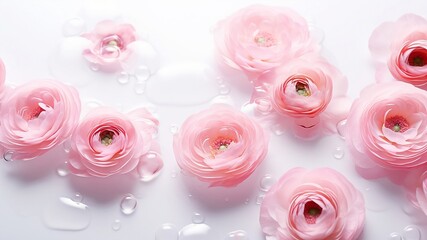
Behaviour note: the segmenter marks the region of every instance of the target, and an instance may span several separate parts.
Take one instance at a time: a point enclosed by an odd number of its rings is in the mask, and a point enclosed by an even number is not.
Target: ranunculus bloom
[[[365,212],[363,196],[344,176],[334,170],[326,168],[311,170],[300,168],[294,168],[283,175],[280,179],[268,192],[265,196],[260,208],[260,223],[263,231],[267,237],[266,239],[285,240],[293,239],[304,240],[337,239],[356,240],[361,233],[363,229],[365,217]]]
[[[122,68],[121,63],[128,58],[131,53],[128,49],[128,45],[137,39],[134,27],[129,24],[118,24],[110,20],[105,20],[97,24],[92,32],[82,34],[82,37],[86,38],[92,42],[92,46],[88,49],[84,50],[83,55],[90,62],[96,64],[104,71],[115,71]]]
[[[174,137],[173,148],[178,165],[185,171],[195,176],[202,181],[210,183],[210,186],[224,186],[229,187],[237,185],[250,176],[266,156],[268,148],[268,137],[261,126],[253,120],[249,118],[241,112],[237,111],[226,105],[221,104],[217,104],[206,110],[200,112],[189,117],[182,125],[179,131]]]
[[[260,5],[254,5],[242,9],[225,19],[219,22],[214,30],[214,37],[220,56],[225,63],[233,68],[241,70],[249,74],[255,74],[270,70],[281,65],[294,58],[309,52],[318,50],[319,46],[311,39],[307,24],[304,18],[293,11],[289,9],[278,7],[272,7]]]
[[[124,174],[135,170],[140,162],[147,160],[146,155],[150,153],[155,143],[152,137],[153,133],[157,131],[158,121],[144,108],[140,108],[133,111],[126,115],[106,107],[101,107],[89,113],[79,124],[71,136],[71,143],[70,158],[68,162],[69,169],[73,174],[81,176],[88,176],[105,177],[117,174]],[[162,160],[153,158],[152,161],[161,161],[154,164],[159,167],[156,171],[160,170],[163,165]]]
[[[369,42],[369,46],[372,54],[379,62],[377,72],[377,80],[381,82],[392,78],[389,73],[396,79],[410,83],[420,88],[427,89],[427,20],[419,16],[412,14],[405,14],[395,22],[386,22],[382,24],[373,32]]]
[[[14,160],[26,160],[34,158],[48,151],[48,150],[61,143],[69,137],[76,126],[80,116],[80,102],[78,93],[76,89],[57,81],[44,80],[33,81],[9,91],[5,95],[0,112],[0,144],[4,150],[12,154]]]
[[[354,156],[354,160],[359,171],[368,177],[377,177],[382,175],[383,170],[412,170],[426,163],[427,161],[427,92],[404,82],[394,81],[396,82],[385,83],[373,85],[366,88],[361,92],[360,98],[355,101],[351,107],[347,122],[347,130],[346,137],[347,143]]]

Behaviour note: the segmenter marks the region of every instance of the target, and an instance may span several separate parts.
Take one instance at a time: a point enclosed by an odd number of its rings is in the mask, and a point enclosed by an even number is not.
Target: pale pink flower
[[[260,208],[260,222],[262,230],[268,239],[283,240],[295,239],[302,240],[337,239],[353,240],[357,239],[363,230],[365,218],[365,212],[363,196],[344,176],[334,170],[326,168],[311,170],[300,168],[294,168],[285,173],[273,187],[268,192],[265,196]]]
[[[92,42],[92,44],[89,49],[84,49],[83,55],[88,61],[99,66],[103,71],[116,71],[122,69],[123,62],[131,55],[131,51],[128,49],[128,45],[137,40],[136,32],[133,26],[129,24],[118,24],[110,20],[105,20],[97,24],[92,32],[85,33],[80,36],[86,38]]]
[[[427,163],[427,92],[404,82],[394,81],[396,82],[385,83],[373,85],[366,88],[362,91],[359,99],[355,100],[352,106],[348,117],[346,139],[348,145],[353,154],[356,165],[360,173],[367,177],[377,177],[387,174],[384,170],[399,171],[407,171],[416,169]],[[398,174],[400,173],[390,172],[392,174]]]
[[[375,29],[372,34],[369,41],[369,47],[374,58],[378,61],[377,72],[377,81],[381,82],[393,79],[393,77],[398,80],[407,82],[427,90],[427,20],[419,16],[412,14],[405,14],[395,22],[385,22]]]
[[[407,176],[404,182],[404,186],[406,189],[408,198],[414,206],[426,215],[427,215],[427,170],[425,167],[423,170],[419,171],[411,172],[411,174]],[[402,182],[402,179],[399,180]]]
[[[80,116],[80,102],[79,95],[76,89],[57,81],[45,80],[32,81],[14,89],[9,90],[3,100],[0,112],[0,144],[4,150],[13,155],[13,160],[26,160],[31,159],[43,154],[52,148],[61,143],[69,137],[76,126]]]
[[[88,114],[79,124],[71,136],[71,146],[70,157],[68,164],[70,171],[74,174],[81,176],[86,176],[107,177],[111,175],[124,174],[135,170],[141,162],[146,161],[146,156],[153,148],[157,148],[152,136],[157,131],[158,121],[144,108],[140,108],[133,111],[126,115],[106,107],[102,107],[96,109]],[[151,161],[157,161],[155,172],[159,171],[163,165],[162,159],[154,158]],[[152,167],[149,162],[147,167]]]
[[[273,7],[261,5],[254,5],[242,9],[218,23],[214,30],[214,36],[219,55],[226,64],[233,68],[241,70],[250,75],[257,74],[270,70],[279,66],[294,58],[302,55],[308,52],[318,51],[319,47],[312,39],[305,19],[290,9],[279,7]]]
[[[226,105],[220,104],[216,104],[210,108],[193,115],[188,118],[182,125],[179,131],[174,137],[173,148],[178,165],[186,172],[197,177],[201,181],[209,183],[212,186],[222,186],[229,187],[237,185],[250,176],[266,156],[268,148],[268,136],[260,125],[239,111],[237,111]]]

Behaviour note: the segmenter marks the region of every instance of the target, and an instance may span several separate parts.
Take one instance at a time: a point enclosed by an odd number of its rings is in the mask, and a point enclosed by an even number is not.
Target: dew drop
[[[219,86],[219,93],[222,95],[226,95],[230,93],[230,90],[227,85],[223,84],[222,84],[220,85]]]
[[[421,233],[418,227],[411,225],[404,227],[404,239],[407,240],[420,240],[421,238]]]
[[[261,190],[266,192],[273,186],[276,181],[276,179],[272,176],[269,174],[267,174],[261,179],[260,184],[260,188]]]
[[[152,180],[159,175],[160,171],[163,167],[163,162],[160,155],[156,152],[152,151],[150,151],[142,157],[137,167],[137,171],[139,175],[141,181],[146,182],[148,182]]]
[[[204,222],[205,220],[204,216],[199,213],[196,212],[193,214],[192,221],[195,224],[200,224]]]
[[[143,65],[136,67],[134,74],[136,77],[138,81],[146,81],[150,78],[151,74],[151,72],[148,66],[144,65]]]
[[[394,232],[389,235],[389,240],[403,240],[402,236],[398,233],[396,232]]]
[[[63,177],[67,176],[69,173],[68,168],[67,170],[66,166],[61,166],[59,167],[58,167],[56,171],[57,171],[58,176]]]
[[[130,194],[126,194],[122,199],[120,203],[120,208],[122,213],[128,215],[134,213],[137,207],[137,204],[138,202],[134,195]]]
[[[3,156],[4,160],[8,162],[13,161],[13,156],[14,152],[9,150],[5,151],[7,152],[4,152]]]
[[[275,135],[280,136],[284,134],[285,132],[285,130],[281,124],[274,124],[276,125],[272,125],[271,129]]]
[[[113,221],[112,226],[111,226],[114,231],[119,231],[121,227],[121,221],[118,219],[117,219]]]
[[[63,149],[65,153],[69,153],[71,149],[71,144],[69,140],[66,140],[63,144],[62,143]]]
[[[335,159],[342,159],[344,156],[344,149],[341,147],[336,147],[334,152],[333,155]]]
[[[76,202],[81,203],[83,199],[83,198],[82,194],[78,193],[77,193],[73,196],[72,200]]]
[[[343,120],[339,122],[338,121],[337,127],[337,131],[340,136],[340,137],[344,139],[345,138],[346,126],[347,120],[345,120],[347,119]]]
[[[120,72],[117,78],[117,81],[121,84],[127,84],[129,81],[130,77],[128,73],[126,72]]]
[[[91,63],[90,62],[89,67],[91,70],[96,72],[99,71],[100,67],[99,64],[95,63]]]
[[[192,194],[188,194],[188,197],[191,198],[194,196]]]
[[[248,199],[250,198],[246,198],[244,204],[247,205],[248,205],[250,200]]]
[[[227,235],[226,240],[247,240],[249,239],[248,236],[247,232],[242,230],[237,230],[235,231],[229,232]]]
[[[179,128],[177,125],[173,124],[172,124],[170,128],[170,132],[173,134],[176,134],[178,132]]]
[[[134,84],[134,92],[139,95],[140,95],[144,94],[146,86],[146,82],[144,81],[136,81]]]
[[[202,223],[200,224],[190,224],[185,226],[179,231],[179,235],[178,240],[202,240],[200,239],[207,240],[218,240],[218,238],[214,233],[212,229],[209,225]]]
[[[174,224],[166,223],[165,224],[161,224],[163,225],[158,229],[157,230],[155,234],[155,240],[177,240],[178,238],[178,230]]]
[[[265,195],[263,194],[259,194],[261,195],[257,196],[256,200],[256,204],[259,205],[263,202]]]
[[[68,37],[80,35],[85,29],[85,23],[83,19],[79,18],[72,18],[65,22],[62,29],[62,32],[65,37]]]
[[[91,221],[91,217],[88,206],[80,202],[73,201],[72,199],[63,197],[61,197],[53,202],[47,205],[43,212],[43,221],[46,226],[52,229],[61,230],[66,230],[75,231],[82,230],[88,227]]]

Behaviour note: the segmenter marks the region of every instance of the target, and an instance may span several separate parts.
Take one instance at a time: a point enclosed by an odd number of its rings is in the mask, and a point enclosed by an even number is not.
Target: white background
[[[244,183],[235,188],[227,189],[205,189],[192,179],[181,174],[173,156],[171,127],[180,125],[189,115],[209,106],[211,98],[218,94],[218,90],[206,86],[217,85],[215,77],[205,75],[200,70],[206,67],[214,69],[212,57],[214,51],[211,30],[216,22],[255,1],[168,1],[164,0],[148,1],[32,1],[0,1],[0,56],[6,64],[8,85],[16,85],[36,79],[52,78],[73,83],[69,78],[79,78],[89,83],[79,88],[85,112],[95,101],[126,111],[139,106],[151,106],[161,122],[158,139],[161,143],[165,165],[160,177],[149,183],[145,183],[130,175],[105,179],[89,179],[70,176],[58,177],[57,170],[67,158],[61,147],[33,161],[0,162],[0,213],[2,217],[0,228],[0,239],[142,239],[146,240],[155,239],[155,232],[164,223],[174,223],[178,230],[191,222],[194,211],[202,214],[215,235],[211,239],[224,239],[230,231],[245,230],[251,240],[263,239],[258,220],[259,207],[256,203],[257,196],[262,193],[259,186],[261,179],[266,173],[278,178],[291,167],[300,166],[311,168],[325,166],[337,169],[350,179],[365,196],[367,207],[366,227],[361,239],[389,239],[392,232],[404,233],[404,228],[409,225],[418,226],[422,232],[423,239],[427,239],[426,216],[406,214],[404,210],[411,211],[398,188],[386,181],[367,181],[357,176],[346,150],[343,158],[337,159],[333,156],[337,147],[344,147],[343,141],[337,136],[328,136],[312,142],[301,141],[289,134],[276,135],[271,131],[270,151],[262,166]],[[292,8],[306,18],[318,36],[323,36],[324,55],[349,78],[349,95],[355,98],[363,87],[374,82],[374,72],[368,48],[368,39],[374,28],[384,21],[395,20],[403,14],[411,12],[427,17],[427,2],[387,0],[339,1],[296,0],[292,1],[263,1],[263,4],[285,6]],[[71,77],[58,70],[58,62],[55,56],[64,40],[63,29],[66,21],[76,17],[84,20],[86,30],[91,30],[98,21],[108,18],[133,24],[141,36],[149,41],[159,51],[160,69],[184,69],[160,78],[154,74],[148,81],[145,95],[136,94],[133,81],[123,85],[116,81],[117,75],[86,71],[76,72]],[[90,224],[86,229],[79,231],[54,230],[45,226],[41,217],[49,206],[60,197],[72,197],[79,192],[83,197],[82,203],[88,204],[91,218]],[[230,92],[221,98],[231,102],[238,110],[249,98],[251,89],[248,82],[237,83],[240,78],[224,80]],[[132,215],[126,216],[120,212],[120,201],[126,193],[133,193],[138,199],[138,207]],[[115,220],[121,220],[121,227],[117,232],[111,228]],[[69,63],[70,68],[84,64],[84,62]]]

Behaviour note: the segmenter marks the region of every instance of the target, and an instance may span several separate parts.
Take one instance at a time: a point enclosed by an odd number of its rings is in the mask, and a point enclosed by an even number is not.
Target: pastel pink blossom
[[[387,170],[396,171],[405,171],[414,170],[421,167],[427,163],[427,92],[407,83],[396,81],[394,82],[371,85],[362,91],[359,99],[355,100],[352,106],[348,117],[346,139],[348,145],[353,154],[353,157],[359,172],[368,177],[378,177],[387,174]],[[397,172],[389,172],[392,174],[400,174]]]
[[[71,136],[71,143],[70,158],[68,162],[69,169],[74,175],[85,176],[107,177],[112,175],[129,173],[137,168],[139,164],[143,163],[149,168],[156,165],[156,169],[151,169],[155,175],[162,168],[163,162],[158,158],[147,159],[147,155],[158,154],[157,152],[150,152],[157,147],[152,135],[157,131],[159,121],[151,115],[145,108],[139,108],[125,115],[113,109],[105,107],[101,107],[96,109],[88,114],[79,124]],[[144,161],[156,161],[152,163]]]
[[[261,205],[260,214],[260,222],[262,230],[266,236],[266,239],[285,240],[293,239],[301,240],[338,239],[353,240],[357,239],[363,230],[365,218],[364,200],[362,194],[342,175],[334,170],[326,168],[311,170],[300,168],[294,168],[285,173],[273,187],[267,192]]]
[[[423,171],[417,172],[411,172],[412,178],[410,181],[407,180],[411,178],[407,178],[405,182],[410,183],[405,185],[405,186],[407,193],[409,199],[414,206],[426,215],[427,215],[427,172],[425,168]]]
[[[374,58],[378,61],[377,72],[377,81],[381,82],[393,79],[407,82],[427,90],[427,20],[420,16],[412,14],[405,14],[394,22],[385,22],[373,31],[369,41],[369,47]]]
[[[97,24],[92,32],[85,33],[80,36],[86,38],[92,42],[92,46],[88,49],[84,50],[83,55],[88,61],[99,66],[101,70],[108,71],[116,71],[122,69],[122,63],[131,55],[131,51],[128,49],[128,45],[136,40],[137,38],[135,30],[133,26],[129,24],[118,24],[110,20],[105,20]]]
[[[196,177],[201,181],[209,183],[212,186],[222,186],[229,187],[236,186],[250,176],[264,159],[267,153],[268,147],[268,136],[259,124],[242,113],[231,108],[230,106],[222,104],[216,104],[206,110],[200,112],[189,117],[182,125],[179,131],[174,137],[173,148],[178,165],[186,172]]]
[[[5,152],[13,155],[13,160],[29,160],[41,155],[67,139],[77,125],[80,115],[80,102],[79,95],[76,89],[57,81],[47,80],[40,80],[36,81],[32,81],[14,89],[8,91],[3,100],[0,112],[0,144]]]
[[[305,19],[290,9],[279,7],[273,7],[261,5],[254,5],[242,9],[225,19],[219,22],[214,30],[214,38],[220,57],[225,64],[233,68],[243,71],[248,74],[258,74],[275,68],[291,60],[308,52],[318,51],[319,47],[312,39]]]

